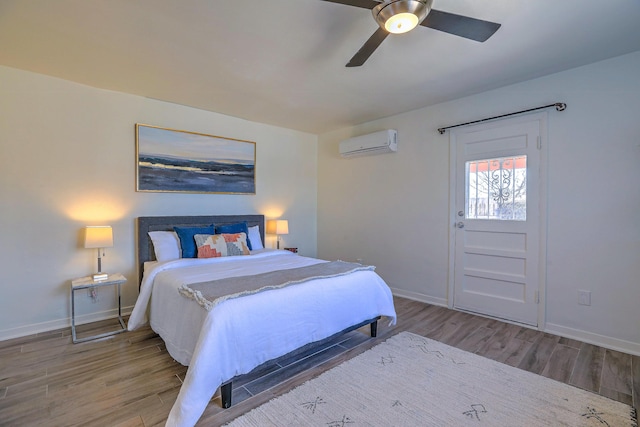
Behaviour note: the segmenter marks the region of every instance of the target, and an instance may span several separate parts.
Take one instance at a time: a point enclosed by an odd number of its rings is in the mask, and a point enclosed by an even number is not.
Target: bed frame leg
[[[378,337],[377,336],[377,320],[376,320],[371,323],[370,324],[370,334],[372,338]]]
[[[231,406],[232,392],[232,382],[227,382],[229,383],[222,384],[220,388],[221,388],[221,393],[222,407],[226,409],[230,407]]]

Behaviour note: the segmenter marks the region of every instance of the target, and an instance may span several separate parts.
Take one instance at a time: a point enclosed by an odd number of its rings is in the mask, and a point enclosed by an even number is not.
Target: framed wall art
[[[169,129],[136,123],[136,153],[137,171],[136,178],[137,192],[173,192],[235,194],[255,194],[255,171],[256,155],[255,142],[234,139],[186,131]]]

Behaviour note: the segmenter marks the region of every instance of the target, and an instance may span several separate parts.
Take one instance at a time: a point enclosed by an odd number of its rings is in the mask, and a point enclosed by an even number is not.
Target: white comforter
[[[155,264],[145,271],[138,299],[129,320],[128,329],[133,330],[146,323],[147,308],[150,308],[151,327],[163,338],[171,356],[179,362],[189,366],[184,383],[167,421],[166,426],[192,426],[197,422],[218,387],[235,376],[247,373],[264,362],[279,357],[308,343],[326,338],[350,326],[377,316],[388,316],[393,325],[396,318],[391,291],[382,279],[373,271],[361,271],[345,276],[328,279],[319,279],[292,286],[225,301],[208,312],[194,301],[179,294],[178,288],[185,283],[196,283],[220,278],[256,274],[269,271],[307,266],[324,261],[303,257],[281,250],[261,250],[246,256],[205,259],[185,259]]]

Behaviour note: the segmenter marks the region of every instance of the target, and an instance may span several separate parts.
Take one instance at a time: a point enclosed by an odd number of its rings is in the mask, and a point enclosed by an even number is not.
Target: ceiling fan
[[[330,2],[372,10],[374,18],[380,27],[365,43],[346,65],[346,67],[355,67],[363,65],[366,61],[390,33],[398,34],[407,32],[419,25],[480,42],[484,42],[500,28],[501,24],[486,21],[432,9],[433,0],[386,0],[382,1],[370,0],[323,0]]]

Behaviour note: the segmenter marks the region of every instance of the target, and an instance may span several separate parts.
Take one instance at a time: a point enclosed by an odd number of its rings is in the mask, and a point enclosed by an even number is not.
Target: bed
[[[267,290],[262,289],[237,298],[219,299],[206,308],[197,298],[189,297],[183,292],[204,283],[214,284],[217,289],[219,282],[257,282],[264,276],[314,268],[328,262],[301,256],[287,251],[261,248],[264,241],[264,215],[232,215],[221,216],[141,217],[137,219],[138,255],[141,283],[139,296],[129,320],[128,329],[133,330],[149,322],[153,330],[162,337],[171,356],[180,363],[189,367],[179,394],[167,421],[168,426],[191,426],[197,422],[216,390],[220,387],[223,407],[231,406],[231,382],[269,361],[285,357],[299,349],[369,324],[372,336],[376,334],[377,321],[383,316],[395,323],[395,311],[390,289],[374,271],[364,268],[333,276],[321,277]],[[255,242],[249,256],[229,256],[218,258],[182,258],[157,261],[149,232],[170,232],[175,227],[233,226],[245,222]]]

